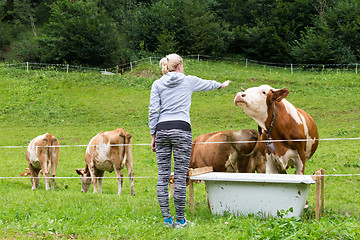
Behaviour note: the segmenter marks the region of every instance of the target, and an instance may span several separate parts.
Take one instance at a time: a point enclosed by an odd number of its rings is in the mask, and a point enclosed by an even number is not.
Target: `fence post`
[[[130,69],[132,72],[132,62],[130,62]]]
[[[209,172],[213,172],[213,167],[211,166],[209,167],[204,167],[192,169],[191,167],[189,170],[189,198],[190,212],[193,213],[194,213],[194,193],[193,180],[191,180],[191,176],[195,176],[200,174],[204,174]]]
[[[358,72],[358,64],[356,62],[356,75]]]
[[[247,68],[248,63],[248,59],[246,59],[246,63],[245,68]]]
[[[200,57],[199,59],[199,53],[198,55],[198,60],[197,60],[199,64]]]
[[[293,64],[291,64],[291,74],[293,74]]]
[[[67,64],[67,74],[69,71],[69,64]]]
[[[321,212],[321,216],[323,216],[324,210],[323,212],[324,208],[325,194],[325,175],[324,177],[325,173],[325,170],[323,169],[321,169],[321,176],[322,174],[321,179],[321,202],[320,206]]]
[[[319,220],[320,216],[320,177],[316,176],[321,174],[320,172],[316,172],[315,174],[316,178],[316,202],[315,217],[317,221]]]
[[[29,62],[27,62],[27,72],[29,72]]]
[[[150,61],[151,66],[152,65],[152,61],[151,57],[149,57]]]
[[[313,179],[316,181],[316,192],[315,211],[315,219],[318,221],[320,218],[320,214],[321,216],[323,215],[324,205],[324,191],[325,185],[324,180],[325,170],[321,168],[314,173]]]

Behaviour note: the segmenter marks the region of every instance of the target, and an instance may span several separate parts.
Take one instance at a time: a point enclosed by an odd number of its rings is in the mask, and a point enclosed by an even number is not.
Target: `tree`
[[[0,46],[2,51],[1,58],[4,59],[5,59],[5,52],[7,47],[11,42],[11,25],[6,21],[1,21],[0,24]],[[5,0],[0,0],[0,19],[4,19],[4,18],[6,14],[5,5],[6,7],[7,1]]]
[[[39,40],[41,60],[47,62],[57,62],[62,63],[64,62],[82,64],[90,66],[98,66],[109,67],[117,65],[120,61],[122,48],[121,38],[118,33],[116,24],[112,19],[107,16],[103,10],[99,9],[96,1],[78,1],[73,3],[66,0],[61,0],[51,5],[51,14],[50,21],[45,28],[45,34]]]
[[[15,14],[20,21],[25,24],[29,24],[35,37],[37,36],[35,24],[36,19],[34,17],[34,7],[35,3],[34,3],[30,0],[14,0],[13,5],[14,3],[14,10]]]
[[[219,4],[214,11],[229,24],[229,28],[231,39],[229,48],[229,52],[241,54],[246,57],[254,59],[276,62],[286,62],[291,61],[292,57],[290,54],[291,44],[300,37],[301,32],[306,27],[313,26],[313,16],[316,12],[315,8],[309,8],[315,0],[279,0],[275,1],[267,0],[241,0],[237,1],[225,0],[219,0]]]
[[[339,1],[332,5],[332,7],[328,10],[324,16],[324,20],[331,30],[335,41],[341,42],[342,45],[346,45],[357,58],[360,59],[360,41],[359,43],[360,35],[360,9],[358,0],[349,0],[347,1]]]
[[[323,7],[319,10],[317,10],[319,13],[319,17],[314,19],[314,27],[308,28],[302,32],[301,37],[294,45],[291,50],[291,54],[298,62],[307,63],[350,63],[356,61],[360,56],[359,52],[360,44],[358,40],[360,37],[360,12],[357,0],[349,0],[347,1],[338,1],[334,2],[328,1],[317,1]],[[326,2],[326,8],[323,6]]]
[[[355,57],[348,46],[340,41],[334,41],[335,37],[331,36],[331,32],[325,24],[322,29],[311,28],[305,29],[307,30],[302,33],[302,37],[296,42],[291,51],[292,56],[293,55],[297,62],[302,63],[319,64],[334,63],[332,64],[343,63],[349,63],[355,61]]]
[[[204,0],[193,1],[191,0],[184,0],[183,4],[184,10],[182,18],[184,19],[184,24],[186,29],[189,34],[190,39],[189,40],[190,44],[184,43],[182,47],[188,46],[186,50],[190,53],[210,54],[216,56],[221,56],[228,51],[229,43],[228,24],[217,17],[213,11],[212,12],[214,1]]]
[[[226,24],[218,20],[211,9],[212,0],[183,0],[179,1],[171,0],[160,0],[151,4],[140,4],[136,11],[134,19],[133,30],[130,34],[134,40],[134,46],[138,48],[141,46],[146,50],[151,52],[168,53],[175,50],[179,50],[179,53],[184,54],[194,53],[213,54],[220,55],[226,52],[227,48],[227,39]]]
[[[324,14],[326,6],[326,0],[317,0],[317,4],[316,2],[315,5],[314,5],[319,17],[320,22],[321,26],[323,23]]]

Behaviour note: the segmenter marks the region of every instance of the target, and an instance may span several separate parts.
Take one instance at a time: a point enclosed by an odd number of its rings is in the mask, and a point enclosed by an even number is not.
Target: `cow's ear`
[[[289,90],[285,88],[280,89],[275,91],[273,91],[272,100],[275,101],[279,102],[283,99],[289,94]]]
[[[82,169],[75,169],[76,173],[79,175],[83,175],[84,170]]]
[[[133,137],[132,136],[130,133],[127,133],[127,137],[129,140]]]

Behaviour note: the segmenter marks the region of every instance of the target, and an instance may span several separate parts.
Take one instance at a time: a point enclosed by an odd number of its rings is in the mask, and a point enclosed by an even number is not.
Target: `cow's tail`
[[[45,147],[46,154],[48,158],[51,158],[52,154],[51,155],[52,151],[51,146],[51,141],[52,135],[48,133],[47,133],[44,138],[43,140],[45,143],[44,147]]]
[[[46,150],[48,158],[50,158],[51,162],[57,161],[57,159],[56,159],[58,155],[59,147],[59,141],[53,136],[49,133],[47,133],[44,139],[45,142],[47,143],[46,146],[47,149]]]
[[[123,168],[128,160],[132,160],[132,136],[131,134],[126,132],[122,127],[121,130],[120,128],[121,134],[119,134],[123,137],[124,141],[123,142],[124,146],[122,166]]]
[[[48,173],[51,173],[51,178],[52,184],[54,184],[54,180],[56,173],[56,169],[58,161],[59,151],[59,141],[55,137],[48,133],[47,133],[45,137],[47,142],[47,150],[46,148],[48,160],[50,160],[50,164],[47,169]]]

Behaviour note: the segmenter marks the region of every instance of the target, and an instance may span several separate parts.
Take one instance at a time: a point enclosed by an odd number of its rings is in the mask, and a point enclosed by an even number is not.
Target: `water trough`
[[[289,217],[300,216],[303,212],[308,194],[310,185],[315,183],[312,176],[306,175],[274,174],[233,173],[215,172],[211,172],[190,177],[191,180],[201,180],[205,181],[206,189],[208,197],[210,208],[213,214],[223,214],[226,212],[237,215],[242,215],[246,216],[250,214],[259,215],[263,217],[274,217],[278,216],[278,211],[284,217]]]

